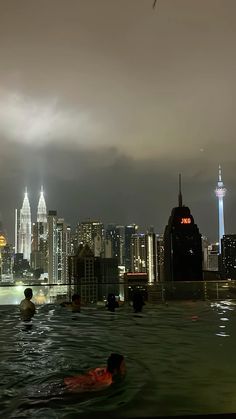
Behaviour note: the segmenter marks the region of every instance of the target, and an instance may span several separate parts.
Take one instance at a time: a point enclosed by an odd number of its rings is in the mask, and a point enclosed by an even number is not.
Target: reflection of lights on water
[[[227,318],[220,318],[220,320],[225,321],[229,321],[229,319]]]
[[[24,286],[22,285],[17,285],[16,287],[17,291],[22,291],[24,288]]]
[[[218,326],[221,328],[225,328],[227,326],[223,325]]]
[[[216,333],[216,336],[224,337],[228,337],[231,336],[223,332],[219,333]]]

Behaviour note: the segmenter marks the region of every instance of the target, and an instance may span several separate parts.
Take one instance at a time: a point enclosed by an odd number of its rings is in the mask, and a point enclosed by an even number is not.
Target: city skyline
[[[176,203],[177,176],[180,171],[183,176],[184,203],[190,207],[202,233],[215,241],[218,219],[216,200],[214,196],[215,174],[220,161],[224,171],[224,181],[229,192],[225,201],[226,234],[236,232],[234,212],[236,206],[235,155],[236,148],[234,139],[236,126],[233,109],[236,96],[234,76],[236,34],[234,29],[235,1],[206,0],[202,1],[188,0],[160,0],[153,10],[153,1],[133,0],[108,0],[92,1],[71,0],[69,7],[64,0],[43,1],[43,5],[26,0],[11,0],[11,7],[6,3],[1,5],[0,23],[1,27],[0,103],[1,175],[0,181],[1,199],[1,219],[10,237],[14,235],[9,210],[21,201],[22,185],[28,184],[34,195],[42,183],[46,186],[48,208],[56,208],[61,215],[73,225],[80,219],[90,218],[101,219],[106,223],[115,222],[124,224],[155,225],[156,231],[163,231],[170,210]]]
[[[38,202],[36,216],[32,218],[32,223],[39,221],[47,223],[47,217],[46,219],[47,212],[44,194],[44,189],[42,185],[41,185]],[[91,217],[88,215],[82,219],[77,219],[74,223],[69,220],[65,220],[68,225],[72,226],[72,229],[75,229],[78,223],[83,222],[88,220],[92,220],[101,221],[105,226],[109,226],[109,224],[120,225],[119,220],[112,221],[106,222],[102,219],[96,219]],[[222,212],[221,215],[218,208],[218,238],[223,237],[224,231],[224,213]],[[220,164],[219,166],[218,179],[217,187],[215,190],[215,195],[219,201],[218,192],[219,187],[224,188],[224,187],[222,180],[222,170]],[[154,227],[156,234],[163,234],[165,229],[158,231],[155,229],[155,225],[150,223],[145,225],[143,224],[139,225],[140,229],[138,230],[144,232],[149,230],[150,227]],[[181,191],[181,176],[179,173],[179,187],[178,196],[178,202],[181,195],[181,203],[183,198]],[[29,188],[25,187],[24,197],[26,194],[28,199],[28,192]],[[211,238],[207,237],[210,243],[214,241],[217,242],[217,239],[211,241]],[[201,231],[202,236],[206,237],[205,233]],[[134,219],[129,225],[135,223]],[[223,226],[220,225],[222,219],[223,221]],[[63,214],[59,215],[64,218]],[[29,202],[31,205],[31,201],[29,198]],[[16,218],[15,220],[15,227],[16,225]],[[14,229],[14,234],[16,234],[15,231]],[[6,231],[7,236],[9,236]],[[226,189],[224,189],[225,193]],[[17,217],[17,215],[14,216]],[[11,240],[8,241],[11,242]]]

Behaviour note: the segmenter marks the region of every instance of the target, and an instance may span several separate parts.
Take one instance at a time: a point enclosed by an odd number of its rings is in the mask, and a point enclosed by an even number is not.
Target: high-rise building
[[[30,267],[28,260],[24,259],[23,254],[21,253],[15,253],[14,258],[13,271],[13,275],[16,281],[17,280],[18,280],[25,276],[25,273],[29,271]]]
[[[213,244],[209,244],[207,248],[207,270],[214,271],[218,271],[219,267],[219,244],[217,243],[211,243]]]
[[[113,293],[116,295],[120,294],[119,293],[119,279],[118,266],[118,262],[117,258],[96,258],[99,259],[100,265],[100,274],[98,280],[98,295],[99,299],[104,301],[107,297],[109,293]]]
[[[148,284],[150,285],[157,281],[158,279],[158,275],[157,254],[157,237],[155,233],[151,231],[150,231],[145,234],[146,241],[146,262],[148,278]]]
[[[20,218],[19,213],[21,212],[17,209],[15,209],[15,239],[14,252],[15,254],[18,253],[19,249],[19,238],[20,222]]]
[[[157,235],[157,280],[163,282],[164,280],[164,239],[163,235]]]
[[[98,300],[98,278],[100,275],[100,258],[95,258],[93,252],[88,244],[80,244],[78,249],[77,254],[69,257],[69,284],[74,284],[74,292],[79,293],[81,297],[82,302],[87,303],[94,302]]]
[[[148,284],[150,285],[154,283],[157,279],[157,241],[156,234],[151,231],[144,233],[136,233],[132,235],[131,240],[131,268],[133,273],[137,272],[138,273],[148,273]]]
[[[104,258],[112,258],[113,254],[112,247],[112,243],[111,239],[107,238],[104,241]]]
[[[219,164],[219,174],[217,186],[215,190],[215,193],[218,200],[218,209],[219,237],[219,253],[221,253],[221,240],[223,237],[225,233],[224,222],[224,207],[223,200],[225,196],[226,192],[226,189],[223,183],[222,178],[222,174],[221,167]]]
[[[70,234],[70,229],[68,229],[66,224],[63,218],[59,218],[57,221],[56,229],[57,245],[57,250],[56,254],[57,260],[57,281],[56,281],[58,284],[67,283],[68,273],[68,234]]]
[[[125,254],[124,260],[125,270],[128,272],[132,272],[132,266],[131,247],[131,239],[133,234],[137,233],[138,227],[136,224],[133,224],[125,226],[125,243],[124,247],[125,249],[124,256]]]
[[[56,211],[48,211],[48,256],[47,254],[48,261],[48,271],[49,283],[62,284],[68,283],[68,257],[71,253],[71,231],[70,227],[65,222],[63,218],[58,218]]]
[[[73,235],[71,231],[71,227],[72,226],[68,225],[66,227],[66,254],[69,256],[73,254],[74,252]]]
[[[51,209],[48,213],[48,273],[49,283],[57,283],[58,264],[57,253],[57,212],[52,210]]]
[[[202,280],[202,244],[201,235],[197,226],[194,222],[193,216],[191,214],[190,209],[182,204],[181,181],[181,176],[179,179],[179,203],[178,207],[173,208],[168,224],[165,229],[164,236],[164,259],[165,281],[191,281]]]
[[[89,220],[88,221],[84,221],[79,223],[77,227],[78,240],[78,244],[84,244],[82,245],[88,244],[88,245],[96,257],[102,256],[101,255],[103,251],[104,240],[104,228],[103,224],[99,221],[95,221]]]
[[[144,233],[136,233],[131,235],[131,272],[146,273],[147,271],[147,254],[146,241],[146,237]]]
[[[44,195],[43,187],[41,186],[40,196],[39,198],[37,210],[37,222],[45,225],[45,230],[47,227],[47,210]]]
[[[31,263],[31,268],[35,271],[35,275],[39,277],[41,274],[49,272],[48,271],[48,245],[47,236],[45,233],[45,227],[44,223],[41,222],[37,222],[32,224],[32,240]]]
[[[28,197],[27,188],[26,188],[22,207],[20,211],[20,220],[19,235],[18,252],[23,254],[24,259],[30,261],[31,249],[31,213],[29,201]]]
[[[0,263],[1,281],[4,282],[13,282],[13,271],[14,255],[12,246],[8,244],[6,244],[6,245],[2,247],[1,245],[0,250]]]
[[[202,237],[202,244],[203,260],[203,270],[207,270],[208,254],[208,243],[209,245],[207,237],[203,236]]]
[[[106,230],[106,239],[109,239],[111,242],[111,246],[112,258],[117,258],[119,267],[124,265],[124,243],[125,241],[124,226],[120,225],[110,224],[108,224]]]
[[[221,242],[222,250],[222,272],[224,279],[231,279],[235,280],[236,278],[236,235],[234,234],[232,235],[224,235]]]
[[[32,224],[32,244],[31,263],[31,267],[36,271],[38,271],[38,275],[43,273],[47,273],[48,268],[47,251],[47,235],[48,231],[47,216],[47,212],[45,200],[44,196],[43,187],[41,187],[40,195],[38,203],[37,212],[37,222]]]

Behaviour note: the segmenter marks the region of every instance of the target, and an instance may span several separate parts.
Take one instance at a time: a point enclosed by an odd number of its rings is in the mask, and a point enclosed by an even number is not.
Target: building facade
[[[224,235],[221,242],[222,254],[222,275],[224,279],[229,279],[236,280],[236,234],[231,234],[233,235]]]
[[[133,224],[125,226],[125,237],[124,246],[124,263],[126,272],[132,272],[132,264],[131,247],[132,235],[136,234],[138,231],[138,227],[136,224]]]
[[[106,239],[111,241],[111,257],[113,258],[117,258],[119,267],[120,266],[124,266],[124,258],[125,238],[125,229],[123,225],[108,224],[106,230]]]
[[[98,257],[102,255],[104,248],[104,228],[103,224],[99,221],[95,221],[89,220],[88,221],[84,221],[79,223],[77,227],[77,229],[78,245],[83,244],[83,245],[87,244],[90,248],[96,257]]]
[[[166,281],[199,281],[203,279],[202,258],[203,258],[202,251],[202,242],[201,235],[197,226],[195,223],[189,208],[183,205],[182,204],[181,184],[180,183],[179,200],[179,206],[174,208],[173,209],[164,233],[164,273]]]

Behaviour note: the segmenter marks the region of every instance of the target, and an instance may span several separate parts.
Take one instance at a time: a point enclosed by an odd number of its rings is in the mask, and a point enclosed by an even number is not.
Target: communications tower
[[[222,178],[222,174],[221,167],[219,164],[219,172],[217,186],[215,190],[216,197],[218,198],[218,209],[219,229],[219,253],[221,253],[221,238],[222,240],[224,233],[225,235],[224,222],[224,207],[223,200],[226,194],[226,190],[227,191],[223,183]]]

